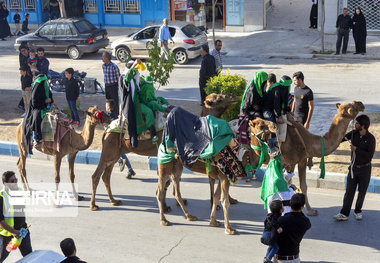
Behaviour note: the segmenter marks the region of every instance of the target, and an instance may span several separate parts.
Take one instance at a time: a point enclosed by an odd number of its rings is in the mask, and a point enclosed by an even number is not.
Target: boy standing
[[[15,36],[19,34],[20,30],[20,22],[21,18],[19,14],[18,10],[15,10],[15,13],[14,17],[13,17],[16,29],[14,33]]]
[[[71,124],[75,123],[78,128],[80,125],[80,121],[77,110],[76,106],[76,102],[79,96],[79,87],[77,82],[73,77],[74,72],[73,68],[67,68],[65,71],[65,75],[66,79],[65,83],[66,89],[66,97],[71,114],[72,121],[71,119],[70,124]]]
[[[278,220],[281,216],[281,215],[284,210],[283,203],[279,200],[273,200],[270,204],[270,209],[271,213],[268,214],[265,220],[264,225],[264,231],[261,240],[262,243],[269,246],[267,250],[266,254],[264,258],[264,263],[271,263],[271,260],[278,251],[279,249],[277,242],[278,233],[282,231],[280,230],[278,231],[279,226],[278,225]]]
[[[25,16],[25,20],[24,18],[22,25],[21,32],[23,35],[28,34],[29,29],[28,26],[28,20],[30,16],[28,12]]]
[[[28,70],[29,70],[27,66],[23,65],[20,69],[21,79],[20,77],[21,82],[22,92],[22,96],[24,103],[25,112],[21,115],[22,118],[25,117],[27,111],[29,107],[31,97],[32,81],[32,77],[28,74]]]

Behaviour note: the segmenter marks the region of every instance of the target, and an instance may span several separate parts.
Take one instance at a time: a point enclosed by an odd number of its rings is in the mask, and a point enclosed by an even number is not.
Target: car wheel
[[[123,63],[126,63],[127,57],[130,57],[130,53],[128,49],[129,48],[123,47],[118,47],[116,50],[116,51],[115,55],[118,60]]]
[[[188,56],[185,50],[181,49],[179,49],[174,52],[174,58],[176,63],[179,64],[186,64],[188,61]]]
[[[72,59],[76,60],[80,58],[82,54],[81,53],[77,47],[76,46],[72,46],[68,49],[68,53],[67,51],[69,57]]]

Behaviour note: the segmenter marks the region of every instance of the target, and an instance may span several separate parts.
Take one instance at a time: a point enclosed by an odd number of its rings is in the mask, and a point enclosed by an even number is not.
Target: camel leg
[[[95,211],[99,209],[99,208],[95,203],[96,190],[100,180],[100,178],[103,173],[105,169],[105,166],[104,161],[101,160],[98,165],[97,168],[92,176],[92,193],[90,205],[90,209],[93,211]]]
[[[220,222],[216,220],[216,210],[219,210],[220,208],[220,206],[218,204],[219,201],[221,196],[221,184],[219,180],[218,185],[216,191],[214,194],[213,199],[212,209],[210,219],[210,223],[209,225],[213,227],[218,227],[220,224]]]
[[[79,196],[75,188],[74,183],[75,178],[74,169],[75,157],[76,159],[77,152],[73,153],[70,153],[69,156],[69,175],[72,187],[72,189],[74,197],[77,201],[82,201],[84,198],[84,196]]]
[[[160,215],[160,221],[162,226],[167,226],[171,223],[165,218],[164,212],[166,207],[166,202],[165,200],[167,188],[170,184],[170,180],[169,173],[167,173],[168,168],[164,167],[165,165],[167,166],[170,164],[160,165],[159,163],[158,170],[158,177],[159,175],[158,182],[158,186],[156,190],[156,195],[159,207]]]
[[[169,179],[166,183],[164,190],[164,203],[163,210],[164,208],[164,213],[168,213],[171,212],[171,207],[167,205],[166,200],[166,196],[167,190],[170,185],[170,181]],[[175,197],[174,189],[173,187],[173,194]]]
[[[210,197],[211,209],[213,208],[213,204],[214,190],[215,181],[216,181],[215,179],[209,176],[210,193]]]
[[[187,209],[181,196],[180,189],[180,178],[182,171],[181,172],[177,171],[174,171],[173,175],[172,173],[172,178],[173,186],[175,189],[175,198],[176,200],[180,205],[188,221],[196,221],[197,219],[197,217],[190,214]]]
[[[108,166],[105,170],[103,174],[102,179],[105,185],[108,195],[110,201],[113,206],[118,206],[122,204],[121,200],[117,200],[113,198],[112,192],[111,189],[110,180],[111,174],[114,166],[114,162],[112,165]]]
[[[22,151],[19,150],[20,154],[20,156],[18,160],[17,164],[22,181],[23,185],[23,188],[27,191],[31,191],[30,186],[29,186],[26,174],[26,153]]]
[[[54,159],[55,173],[55,180],[56,190],[55,194],[57,195],[58,194],[60,179],[60,168],[62,160],[62,158],[60,156],[54,155]],[[55,204],[56,207],[60,207],[60,205]]]
[[[229,190],[230,184],[227,177],[225,176],[221,177],[220,176],[221,188],[221,200],[223,208],[224,213],[225,227],[225,233],[229,235],[233,235],[235,234],[235,230],[232,229],[230,224],[229,221],[229,215],[228,210],[230,205],[229,198]]]
[[[316,216],[317,214],[317,210],[313,209],[312,208],[309,203],[307,193],[306,173],[307,161],[307,159],[305,159],[298,163],[298,171],[299,175],[300,187],[302,192],[305,196],[306,214],[309,216]]]

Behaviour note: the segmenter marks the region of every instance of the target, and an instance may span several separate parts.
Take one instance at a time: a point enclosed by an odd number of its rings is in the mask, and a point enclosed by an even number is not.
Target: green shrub
[[[238,74],[231,75],[229,70],[225,72],[223,71],[218,75],[213,77],[207,82],[206,86],[205,91],[207,95],[214,93],[220,94],[221,93],[230,93],[234,94],[237,98],[238,102],[230,107],[222,117],[223,120],[229,121],[238,118],[240,110],[240,106],[243,94],[245,90],[247,83],[246,79],[242,75]]]

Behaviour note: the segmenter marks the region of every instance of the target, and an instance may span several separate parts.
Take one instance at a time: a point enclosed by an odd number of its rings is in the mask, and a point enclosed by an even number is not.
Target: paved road
[[[91,190],[91,175],[96,166],[88,165],[76,165],[76,176],[80,191],[87,198],[80,203],[79,216],[75,218],[29,218],[28,221],[31,225],[33,249],[51,249],[59,252],[59,242],[66,237],[72,237],[76,242],[79,257],[89,262],[246,262],[261,262],[267,248],[259,242],[265,216],[262,203],[259,199],[259,185],[255,182],[248,184],[242,182],[232,187],[231,194],[241,202],[230,208],[232,226],[237,229],[238,234],[234,236],[224,235],[222,227],[212,228],[208,226],[209,210],[207,177],[199,175],[184,175],[182,182],[182,195],[189,200],[188,210],[198,217],[199,221],[187,222],[180,209],[176,206],[173,198],[169,194],[168,203],[174,209],[167,217],[174,225],[167,227],[160,227],[157,202],[154,194],[157,182],[156,173],[137,170],[136,179],[127,181],[120,172],[115,170],[112,176],[112,189],[116,197],[124,202],[119,208],[110,206],[102,182],[98,188],[97,202],[102,209],[94,213],[88,209]],[[342,191],[310,189],[310,200],[320,215],[311,219],[313,227],[306,235],[301,246],[301,257],[304,262],[356,262],[377,262],[380,248],[377,222],[380,215],[378,209],[380,202],[377,194],[369,194],[364,205],[364,221],[358,222],[351,217],[348,222],[334,222],[331,218],[339,209],[343,195]],[[33,182],[53,182],[53,162],[27,159],[28,179]],[[16,157],[0,156],[0,171],[16,170]],[[61,182],[68,182],[68,170],[67,163],[63,162]],[[21,257],[19,252],[12,252],[8,262],[13,262]],[[222,212],[217,213],[218,220],[223,220]]]

